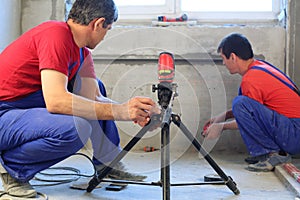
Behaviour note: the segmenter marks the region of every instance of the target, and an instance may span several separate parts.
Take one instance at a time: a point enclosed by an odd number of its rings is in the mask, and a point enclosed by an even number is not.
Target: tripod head
[[[157,86],[155,85],[152,86],[152,92],[158,91],[157,92],[158,98],[158,102],[160,106],[164,109],[167,109],[170,103],[170,101],[174,99],[174,97],[178,96],[177,89],[177,84],[175,83],[159,83]]]

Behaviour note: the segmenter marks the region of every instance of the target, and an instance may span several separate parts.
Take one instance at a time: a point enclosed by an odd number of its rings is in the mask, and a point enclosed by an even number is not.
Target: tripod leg
[[[197,150],[202,154],[207,161],[218,174],[223,180],[229,189],[236,195],[238,195],[240,192],[236,186],[236,184],[232,179],[232,178],[226,175],[223,171],[217,164],[210,156],[206,151],[200,144],[197,140],[191,133],[187,128],[181,121],[180,117],[177,115],[172,114],[172,120],[180,129],[192,143]]]
[[[162,148],[161,155],[161,181],[163,188],[163,200],[170,200],[170,152],[169,145],[170,141],[169,128],[169,124],[164,124],[164,125],[161,130],[161,150]]]
[[[102,180],[112,169],[132,148],[146,133],[148,131],[159,122],[159,115],[156,115],[152,116],[148,124],[139,131],[134,138],[131,139],[131,140],[123,149],[111,163],[107,166],[103,168],[103,170],[97,174],[91,179],[87,188],[87,192],[91,192]]]

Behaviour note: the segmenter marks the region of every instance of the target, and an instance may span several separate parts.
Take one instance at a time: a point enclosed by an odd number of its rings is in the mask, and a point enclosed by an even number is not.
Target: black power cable
[[[31,186],[52,186],[69,183],[75,181],[76,181],[81,177],[94,177],[96,173],[96,170],[94,165],[91,159],[86,155],[82,153],[77,153],[73,155],[79,155],[83,156],[89,160],[92,164],[94,169],[94,173],[91,175],[89,175],[81,174],[79,169],[78,169],[71,167],[52,167],[46,170],[37,173],[43,176],[53,177],[58,176],[72,176],[71,178],[63,179],[46,179],[35,176],[34,179],[35,180],[43,182],[48,182],[48,184],[35,184]],[[45,171],[50,171],[52,170],[58,170],[69,171],[73,173],[48,173]]]
[[[96,173],[96,169],[91,159],[86,155],[82,153],[77,153],[72,156],[78,155],[83,156],[91,162],[93,166],[94,173],[91,175],[81,174],[80,170],[72,167],[52,167],[43,171],[39,172],[33,179],[34,180],[42,182],[48,182],[45,184],[33,184],[31,185],[36,187],[41,186],[52,186],[69,183],[75,181],[76,181],[81,177],[94,177]],[[47,176],[51,177],[60,176],[73,176],[72,178],[62,179],[44,179],[37,176],[38,175]],[[9,197],[16,197],[3,191],[0,191],[0,198],[5,198],[4,195],[8,196],[6,200],[12,199]],[[69,171],[73,173],[49,173],[45,172],[51,170],[58,170]],[[48,200],[48,196],[45,194],[38,192],[37,193],[38,195],[42,197],[46,200]]]

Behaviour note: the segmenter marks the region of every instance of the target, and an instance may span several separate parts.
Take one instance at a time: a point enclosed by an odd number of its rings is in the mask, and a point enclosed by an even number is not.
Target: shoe
[[[1,173],[0,175],[2,180],[2,184],[4,189],[7,194],[12,196],[26,198],[33,198],[37,196],[37,193],[28,182],[23,183],[19,182],[8,174],[9,173]]]
[[[111,173],[107,174],[105,178],[107,178],[119,180],[137,181],[142,181],[148,177],[146,176],[130,173],[125,171],[125,167],[123,163],[121,162],[120,162],[109,172]],[[103,165],[97,165],[95,166],[98,173],[101,173],[105,166]]]
[[[264,155],[254,156],[250,156],[244,159],[245,162],[249,164],[255,164],[261,161],[264,161],[268,159],[270,155],[268,154],[262,154]]]
[[[246,169],[250,171],[259,172],[266,172],[273,171],[275,168],[275,166],[285,163],[291,162],[291,156],[289,155],[281,155],[278,153],[273,153],[264,161],[259,161],[258,163],[254,164],[250,164]]]

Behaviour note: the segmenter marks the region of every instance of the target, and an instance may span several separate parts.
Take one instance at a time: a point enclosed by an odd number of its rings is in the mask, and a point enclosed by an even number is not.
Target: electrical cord
[[[75,181],[76,181],[81,177],[85,177],[89,178],[90,177],[94,177],[96,173],[96,169],[95,166],[90,158],[86,155],[82,153],[77,153],[71,156],[74,156],[79,155],[84,157],[89,160],[93,167],[94,173],[91,175],[81,174],[80,170],[73,167],[52,167],[46,170],[58,170],[69,171],[73,173],[47,173],[46,171],[42,171],[37,174],[33,179],[34,180],[42,182],[48,182],[45,184],[46,183],[40,184],[30,184],[35,187],[44,186],[52,186],[69,183]],[[16,197],[3,191],[0,191],[0,196],[1,200],[11,200],[13,199],[9,197]],[[46,179],[38,177],[37,175],[48,176],[48,177],[63,176],[73,176],[73,177],[65,179]],[[48,200],[48,196],[45,194],[38,192],[37,191],[37,195],[38,195],[46,200]],[[5,198],[4,195],[8,195]]]
[[[35,176],[34,179],[35,180],[43,182],[48,182],[48,184],[34,184],[31,186],[52,186],[69,183],[75,181],[76,181],[81,177],[85,177],[89,178],[90,177],[94,177],[96,173],[96,169],[91,159],[86,155],[82,153],[77,153],[72,156],[80,155],[83,156],[90,161],[90,162],[93,166],[94,173],[91,175],[81,174],[80,170],[73,167],[52,167],[46,170],[57,170],[70,171],[74,173],[47,173],[46,171],[42,171],[37,174],[50,177],[61,176],[73,176],[73,177],[65,179],[46,179]]]

